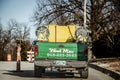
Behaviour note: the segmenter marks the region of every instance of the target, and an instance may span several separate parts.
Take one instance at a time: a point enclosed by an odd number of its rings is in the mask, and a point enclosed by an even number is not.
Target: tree
[[[13,36],[14,42],[18,44],[21,44],[21,48],[22,48],[21,52],[22,60],[26,60],[27,56],[27,51],[30,46],[30,32],[29,34],[30,28],[29,29],[27,25],[23,23],[19,23],[15,20],[11,20],[10,24],[13,28],[14,26]],[[15,53],[15,55],[16,55],[16,54]]]
[[[8,29],[7,30],[3,30],[2,27],[3,27],[1,23],[0,25],[0,49],[1,55],[0,53],[1,57],[0,55],[1,59],[1,60],[5,60],[6,54],[6,53],[10,53],[11,50],[10,49],[11,42],[12,38],[11,31],[12,33],[12,27],[8,27]]]
[[[79,8],[82,7],[82,1],[77,1],[76,3],[76,0],[75,1],[69,0],[45,0],[43,1],[39,0],[37,4],[37,7],[34,14],[34,21],[38,23],[38,24],[45,23],[45,24],[49,23],[54,22],[59,24],[59,20],[61,23],[61,21],[65,23],[63,24],[67,24],[71,22],[75,22],[73,23],[77,22],[78,20],[76,21],[76,19],[80,18],[81,19],[82,17],[81,12],[82,14],[83,10],[81,11]],[[62,20],[66,20],[65,22]],[[79,12],[77,11],[80,10]],[[78,6],[79,4],[79,7]],[[77,10],[74,10],[75,9]]]
[[[0,57],[1,60],[6,60],[6,57],[9,52],[13,57],[14,60],[16,60],[16,47],[17,43],[21,43],[21,44],[23,48],[22,47],[22,52],[23,54],[22,55],[26,55],[27,50],[30,46],[29,34],[30,28],[28,28],[26,24],[20,23],[19,23],[15,20],[11,19],[8,23],[7,27],[6,25],[7,29],[5,30],[2,29],[3,26],[0,24],[0,55],[1,59]],[[27,56],[24,56],[23,59],[24,61],[25,59],[24,58]]]
[[[74,23],[76,24],[83,25],[83,10],[84,12],[83,7],[84,5],[83,4],[84,0],[43,0],[45,1],[38,0],[37,4],[37,8],[35,9],[33,19],[34,17],[33,21],[40,25],[41,24],[47,24],[53,22],[54,22],[59,24],[59,20],[61,23],[61,21],[65,23],[64,24]],[[111,26],[109,25],[115,24],[115,21],[118,21],[119,17],[118,16],[114,16],[115,12],[119,12],[118,11],[118,10],[116,11],[115,6],[116,8],[115,4],[115,0],[87,0],[87,24],[92,31],[93,35],[93,37],[97,35],[95,34],[99,34],[100,31],[104,30],[105,27],[109,28]]]
[[[0,60],[4,59],[3,58],[3,53],[2,55],[3,51],[3,47],[2,44],[3,46],[2,40],[3,42],[3,30],[2,25],[0,20]]]

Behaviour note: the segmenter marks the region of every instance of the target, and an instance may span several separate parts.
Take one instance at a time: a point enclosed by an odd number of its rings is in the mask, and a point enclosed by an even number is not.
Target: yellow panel
[[[49,42],[65,42],[69,40],[67,39],[74,38],[75,30],[75,25],[74,25],[60,26],[52,24],[48,25],[48,26],[50,34],[49,37]]]
[[[55,25],[51,25],[53,24],[49,25],[48,26],[50,34],[48,40],[49,38],[49,42],[55,42]]]

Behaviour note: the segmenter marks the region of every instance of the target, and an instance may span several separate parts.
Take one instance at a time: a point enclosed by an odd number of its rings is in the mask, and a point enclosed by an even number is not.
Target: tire
[[[80,70],[79,68],[79,71],[80,77],[85,79],[88,78],[88,69],[84,70]]]
[[[81,75],[81,78],[86,78],[84,79],[88,78],[88,69],[84,71],[82,71],[80,75]]]
[[[34,76],[37,77],[42,77],[42,73],[46,72],[45,71],[45,68],[40,66],[36,66],[35,64],[34,69]]]

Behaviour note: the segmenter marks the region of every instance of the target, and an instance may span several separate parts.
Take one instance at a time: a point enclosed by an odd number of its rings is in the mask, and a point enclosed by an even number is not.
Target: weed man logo
[[[53,48],[49,48],[50,52],[53,53],[74,53],[74,51],[67,49],[59,49]]]

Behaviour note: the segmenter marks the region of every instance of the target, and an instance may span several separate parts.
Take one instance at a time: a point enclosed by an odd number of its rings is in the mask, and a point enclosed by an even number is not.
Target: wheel
[[[88,78],[88,69],[80,72],[82,73],[80,74],[82,78]]]
[[[84,79],[88,78],[88,69],[84,70],[80,69],[78,71],[80,75],[81,78],[86,78]]]
[[[36,66],[35,64],[34,69],[34,76],[37,77],[42,77],[42,73],[46,72],[45,71],[45,68],[40,66]]]

